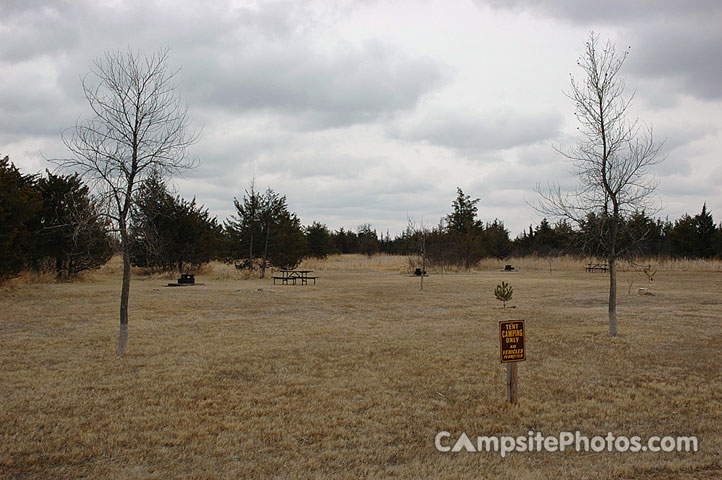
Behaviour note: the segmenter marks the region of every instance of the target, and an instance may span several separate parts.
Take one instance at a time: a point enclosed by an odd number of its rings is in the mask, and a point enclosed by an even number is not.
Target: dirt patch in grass
[[[716,271],[692,271],[678,268],[658,273],[651,288],[657,296],[627,295],[626,284],[648,287],[641,272],[620,272],[619,338],[606,336],[606,275],[584,273],[583,268],[523,270],[509,276],[494,270],[426,277],[423,290],[404,271],[406,259],[378,259],[375,267],[356,256],[348,266],[336,258],[327,271],[317,262],[318,285],[273,286],[271,280],[239,279],[221,269],[207,269],[196,278],[203,286],[164,289],[165,278],[137,277],[132,282],[129,355],[116,358],[119,273],[111,269],[81,283],[17,284],[0,292],[0,477],[57,478],[305,478],[309,477],[486,478],[719,478],[722,446],[721,306],[722,278]],[[508,454],[438,452],[433,444],[436,433],[525,436],[530,430],[548,435],[578,430],[585,435],[697,435],[698,453],[537,452]],[[505,370],[498,358],[498,320],[526,319],[528,360],[519,366],[520,404],[514,408],[505,403]],[[513,309],[500,309],[492,290],[502,279],[514,285]]]

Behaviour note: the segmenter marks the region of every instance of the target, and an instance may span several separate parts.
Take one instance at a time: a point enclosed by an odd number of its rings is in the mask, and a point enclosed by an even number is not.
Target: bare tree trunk
[[[426,248],[425,244],[426,240],[426,232],[422,222],[421,242],[421,246],[422,268],[422,272],[420,286],[420,290],[424,290],[424,277],[426,274]]]
[[[117,355],[121,356],[125,356],[127,350],[128,336],[128,324],[127,322],[124,324],[120,324],[120,328],[118,342],[118,346]]]
[[[130,257],[129,252],[128,237],[124,221],[121,224],[121,236],[123,255],[123,275],[121,292],[120,311],[120,328],[118,340],[117,355],[124,356],[127,350],[128,336],[128,311],[129,301],[130,279]]]
[[[617,326],[616,306],[617,304],[617,289],[616,266],[615,258],[611,256],[608,260],[610,282],[608,311],[609,315],[609,336],[617,336],[618,331]]]
[[[608,262],[610,282],[609,299],[608,311],[609,313],[609,336],[616,337],[618,333],[616,312],[617,300],[617,287],[616,264],[617,253],[616,248],[620,221],[619,208],[616,196],[610,195],[613,205],[613,212],[610,236],[608,247]]]

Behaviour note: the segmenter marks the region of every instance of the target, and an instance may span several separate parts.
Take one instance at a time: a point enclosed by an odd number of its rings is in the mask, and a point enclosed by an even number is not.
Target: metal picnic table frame
[[[309,276],[309,274],[314,272],[311,270],[302,270],[282,269],[279,270],[280,276],[273,276],[274,285],[276,284],[276,280],[280,280],[282,284],[286,285],[290,283],[296,285],[299,280],[301,285],[308,285],[308,280],[312,280],[315,285],[317,277],[315,276]]]

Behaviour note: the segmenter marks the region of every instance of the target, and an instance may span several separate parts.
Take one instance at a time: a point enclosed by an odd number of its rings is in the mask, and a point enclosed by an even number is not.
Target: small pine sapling
[[[513,293],[513,289],[510,285],[503,281],[502,283],[495,288],[494,294],[497,300],[502,301],[503,304],[503,308],[505,308],[507,302],[511,300]]]

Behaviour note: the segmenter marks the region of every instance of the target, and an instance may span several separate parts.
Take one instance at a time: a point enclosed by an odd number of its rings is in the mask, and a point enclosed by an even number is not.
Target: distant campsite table
[[[287,284],[291,283],[295,286],[299,281],[301,285],[307,285],[309,280],[313,280],[314,284],[316,283],[317,276],[308,275],[314,272],[311,270],[283,270],[279,270],[280,276],[273,276],[273,281],[275,286],[276,280],[280,280],[282,284]]]
[[[607,264],[595,264],[589,263],[585,270],[588,272],[600,271],[604,272],[608,271],[608,267]]]

